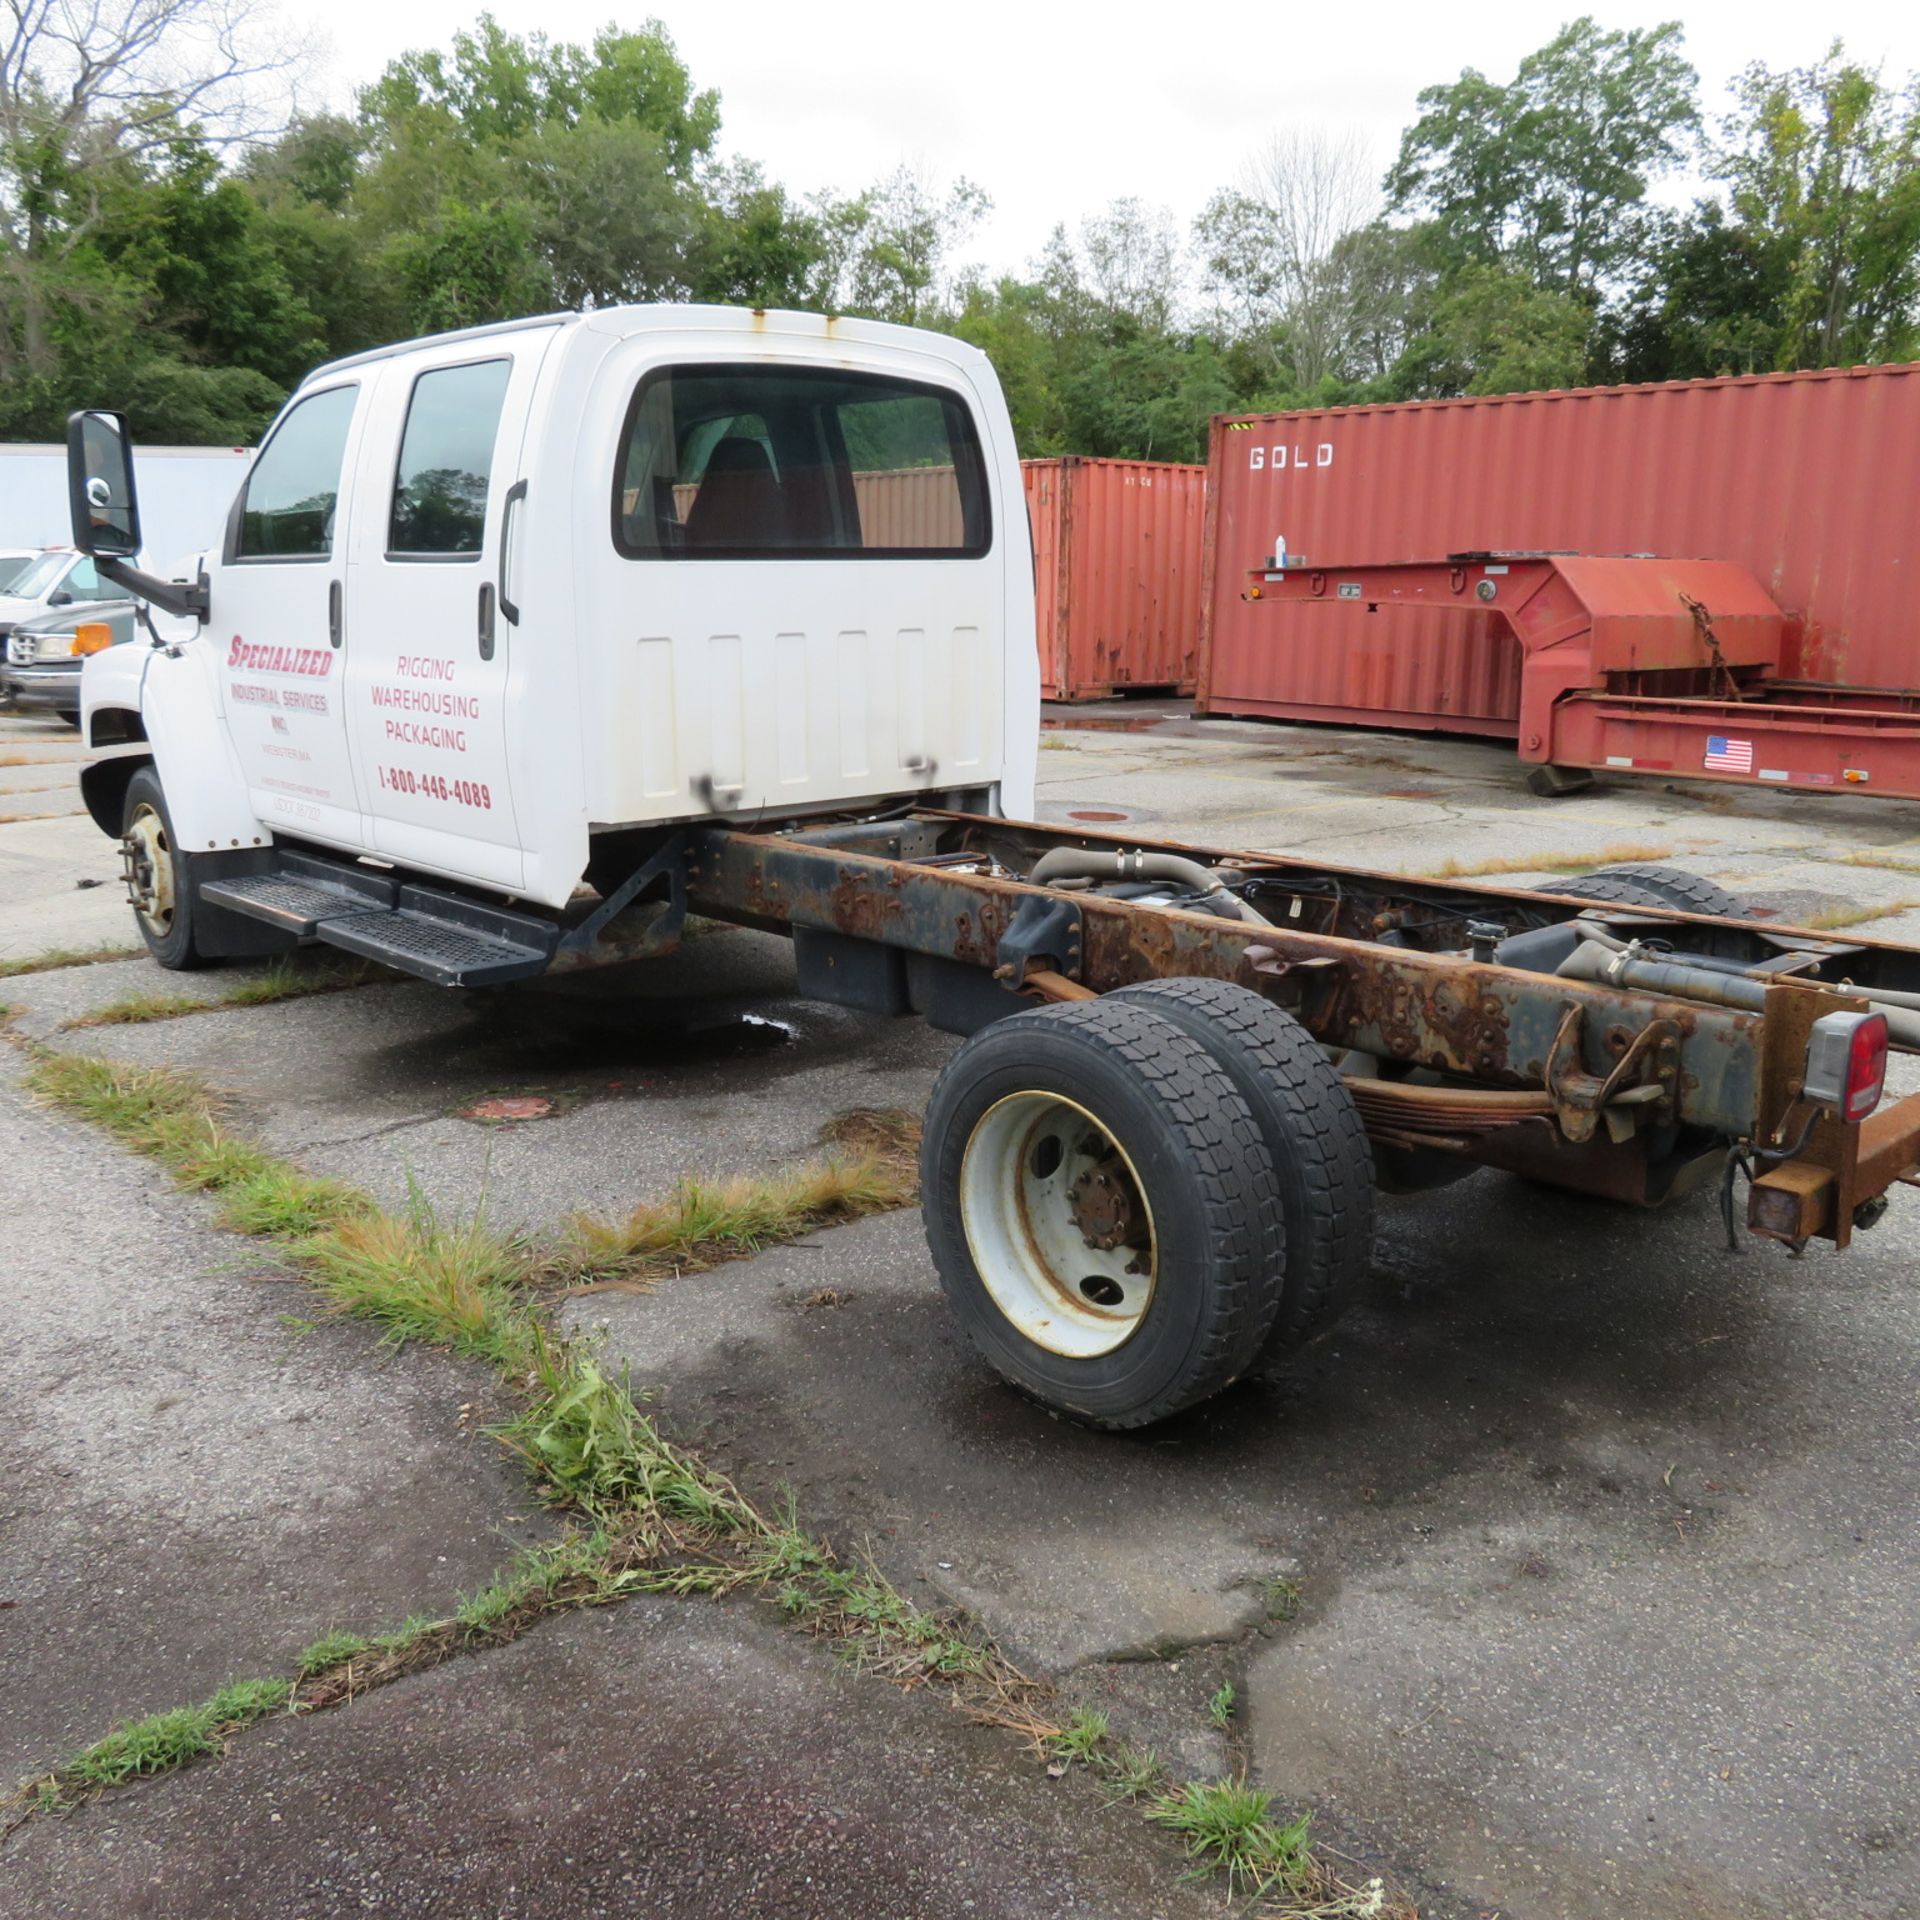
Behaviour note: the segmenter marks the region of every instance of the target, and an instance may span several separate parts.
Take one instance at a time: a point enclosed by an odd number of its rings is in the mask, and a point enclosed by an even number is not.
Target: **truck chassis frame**
[[[1848,1123],[1805,1097],[1809,1034],[1822,1015],[1889,1010],[1897,1045],[1920,1051],[1920,950],[1733,919],[1366,870],[905,805],[884,816],[746,829],[717,821],[667,830],[634,847],[625,880],[561,916],[544,916],[310,850],[281,846],[216,857],[194,884],[200,909],[344,947],[446,985],[491,985],[669,952],[689,912],[792,937],[802,995],[970,1033],[1028,1005],[1092,999],[1138,982],[1193,977],[1236,983],[1284,1010],[1338,1057],[1386,1185],[1424,1187],[1479,1163],[1642,1206],[1719,1176],[1731,1237],[1734,1172],[1749,1174],[1748,1227],[1796,1248],[1818,1236],[1841,1246],[1883,1211],[1885,1191],[1920,1168],[1920,1093]],[[1063,848],[1120,866],[1155,856],[1226,872],[1258,922],[1100,889],[1096,883],[1036,884],[1024,876]],[[1577,921],[1619,958],[1585,979],[1499,962],[1502,941]],[[1663,962],[1676,942],[1720,971]]]
[[[804,993],[967,1031],[1005,1009],[1008,994],[1041,1001],[1092,997],[1141,980],[1198,975],[1246,985],[1296,1016],[1321,1043],[1381,1062],[1383,1077],[1348,1078],[1375,1148],[1478,1162],[1618,1199],[1651,1205],[1720,1163],[1730,1143],[1756,1156],[1748,1225],[1793,1245],[1821,1235],[1843,1246],[1889,1186],[1920,1164],[1920,1094],[1883,1107],[1858,1126],[1806,1111],[1801,1082],[1809,1029],[1820,1015],[1870,1006],[1846,987],[1920,993],[1920,952],[1699,916],[1609,907],[1522,890],[1478,887],[948,813],[917,812],[897,820],[777,834],[701,828],[686,836],[686,904],[699,913],[793,935]],[[1477,929],[1483,949],[1494,930],[1583,915],[1650,936],[1684,930],[1690,946],[1794,967],[1766,984],[1757,1010],[1536,973],[1403,942]],[[1031,886],[1009,875],[1058,846],[1158,851],[1235,869],[1277,924],[1265,927],[1078,890]]]

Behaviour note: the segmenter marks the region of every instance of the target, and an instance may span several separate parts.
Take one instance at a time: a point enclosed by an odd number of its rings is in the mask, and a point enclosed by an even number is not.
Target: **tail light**
[[[1810,1034],[1804,1088],[1805,1097],[1836,1112],[1849,1123],[1865,1119],[1879,1104],[1884,1087],[1889,1045],[1888,1023],[1884,1014],[1841,1012],[1815,1020]]]

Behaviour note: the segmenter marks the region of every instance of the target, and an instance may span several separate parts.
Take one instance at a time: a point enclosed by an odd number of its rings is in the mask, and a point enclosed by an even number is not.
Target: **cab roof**
[[[836,339],[879,345],[908,346],[959,362],[981,359],[978,349],[954,337],[886,322],[784,309],[750,309],[718,305],[653,303],[549,313],[407,339],[328,362],[314,369],[301,383],[303,387],[323,377],[422,349],[464,342],[479,342],[532,329],[586,327],[624,337],[647,331],[702,329],[748,335],[771,333],[830,342]]]

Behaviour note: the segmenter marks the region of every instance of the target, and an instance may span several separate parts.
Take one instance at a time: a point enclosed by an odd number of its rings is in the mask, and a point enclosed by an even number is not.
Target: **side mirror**
[[[86,554],[101,559],[129,559],[138,556],[142,545],[139,514],[132,467],[132,450],[123,413],[89,410],[71,414],[68,429],[68,476],[73,545]]]
[[[72,594],[63,589],[48,596],[48,607],[62,607],[72,604],[73,600]]]

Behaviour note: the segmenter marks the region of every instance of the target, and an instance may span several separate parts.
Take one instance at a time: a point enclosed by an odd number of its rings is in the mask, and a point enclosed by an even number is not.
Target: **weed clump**
[[[1202,1878],[1216,1871],[1225,1873],[1229,1897],[1263,1897],[1275,1886],[1291,1892],[1305,1885],[1311,1859],[1307,1843],[1309,1815],[1281,1824],[1271,1817],[1272,1794],[1231,1779],[1211,1783],[1189,1782],[1166,1791],[1147,1810],[1147,1818],[1178,1836],[1194,1866],[1187,1878]]]
[[[235,1681],[200,1705],[169,1710],[121,1725],[76,1756],[61,1770],[56,1782],[87,1788],[121,1784],[136,1776],[168,1770],[196,1758],[224,1750],[226,1738],[249,1723],[286,1708],[292,1693],[291,1682],[277,1679]]]
[[[916,1191],[910,1138],[918,1136],[913,1117],[862,1113],[829,1123],[828,1138],[844,1151],[773,1174],[712,1182],[683,1179],[665,1200],[644,1204],[619,1221],[609,1223],[584,1214],[572,1217],[541,1261],[542,1277],[576,1291],[643,1286],[670,1274],[701,1271],[826,1225],[841,1224],[910,1204]]]

